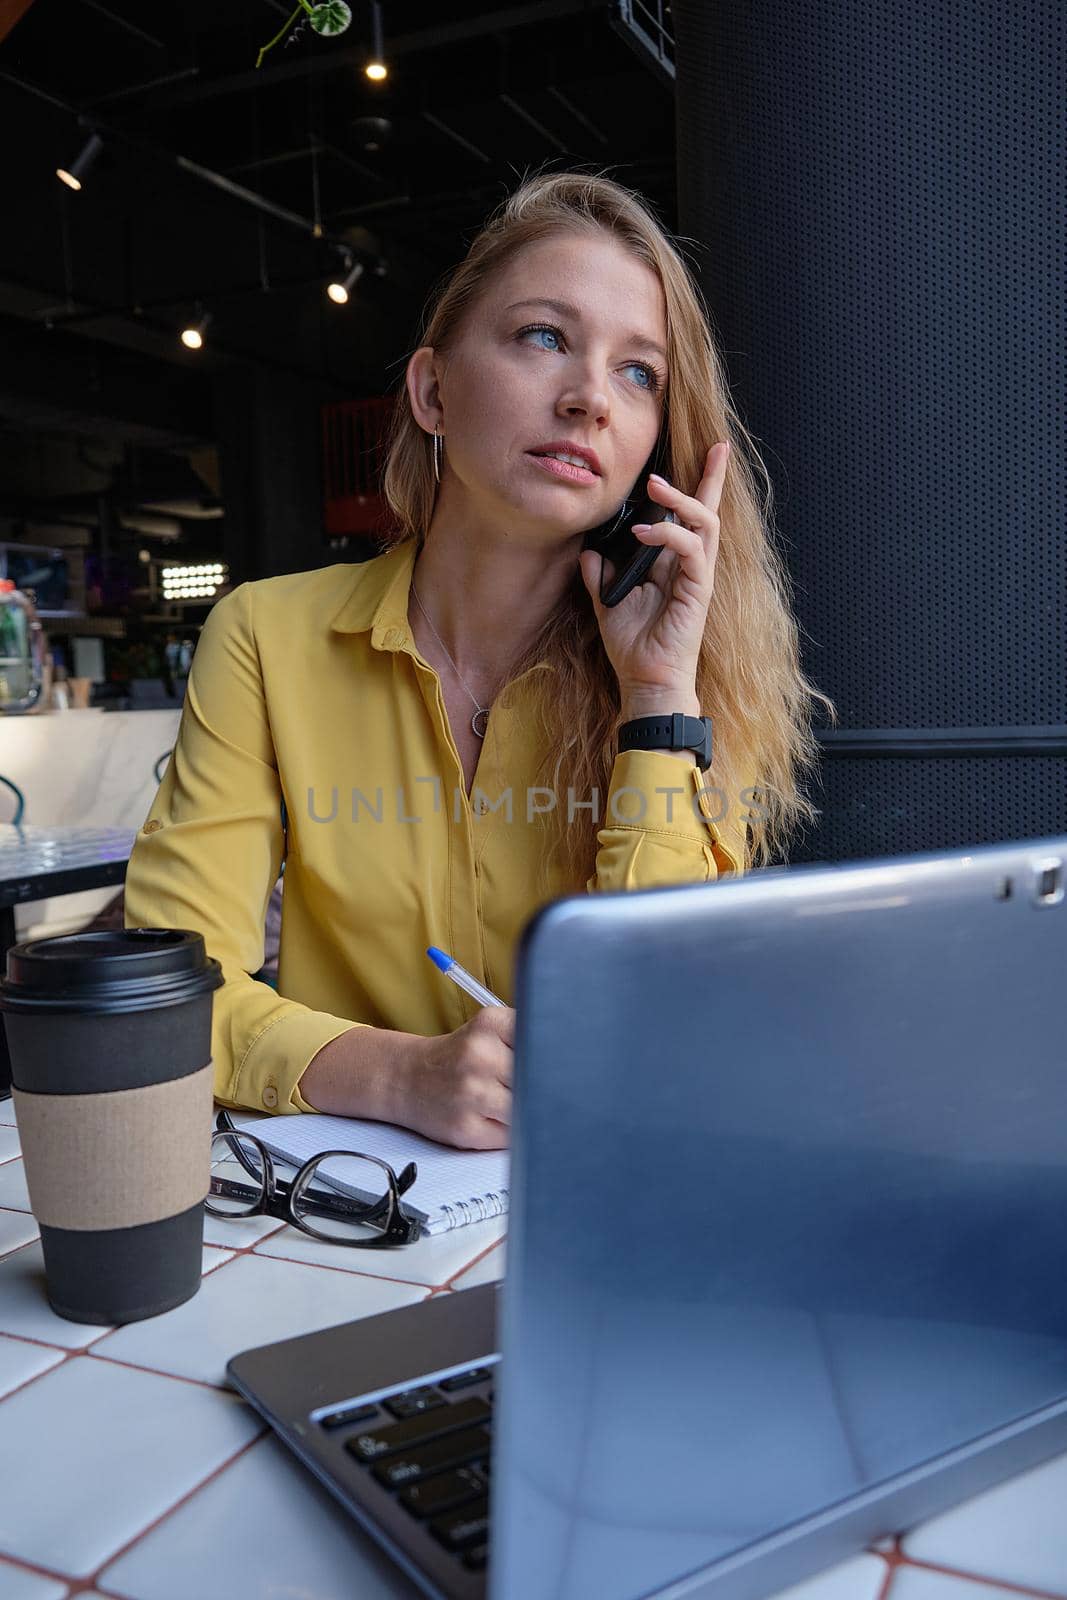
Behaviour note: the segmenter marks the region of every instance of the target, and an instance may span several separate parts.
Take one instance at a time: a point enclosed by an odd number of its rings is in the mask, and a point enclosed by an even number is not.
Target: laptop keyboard
[[[429,1384],[403,1390],[371,1403],[358,1403],[319,1418],[319,1425],[328,1431],[345,1430],[344,1449],[414,1518],[421,1522],[436,1541],[472,1571],[484,1571],[487,1559],[492,1403],[492,1369],[481,1366]]]

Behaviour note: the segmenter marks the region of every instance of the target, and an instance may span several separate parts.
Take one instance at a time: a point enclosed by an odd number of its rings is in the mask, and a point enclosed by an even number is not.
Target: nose
[[[571,385],[565,393],[561,394],[556,408],[558,415],[570,417],[581,415],[593,418],[599,426],[606,424],[610,418],[610,403],[606,391],[598,387],[593,379],[576,385]]]

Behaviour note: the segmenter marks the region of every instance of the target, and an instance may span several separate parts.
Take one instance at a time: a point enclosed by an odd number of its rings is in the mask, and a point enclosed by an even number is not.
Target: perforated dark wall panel
[[[1024,757],[1018,758],[825,760],[813,801],[822,813],[817,832],[790,853],[790,860],[834,860],[990,843],[1006,838],[1033,838],[1067,831],[1063,818],[1064,757]],[[990,796],[997,797],[996,811],[990,806]]]
[[[837,703],[841,730],[870,730],[869,746],[899,750],[913,729],[960,729],[959,756],[873,759],[843,754],[829,733],[820,789],[811,793],[824,816],[789,854],[794,861],[865,856],[1067,832],[1067,551],[1064,432],[1067,215],[1065,140],[1067,8],[1040,0],[919,5],[888,0],[791,6],[675,0],[680,234],[689,235],[738,404],[774,479],[781,544],[792,573],[807,674]],[[1016,749],[1016,729],[1039,727],[1060,755],[967,756],[967,729]]]

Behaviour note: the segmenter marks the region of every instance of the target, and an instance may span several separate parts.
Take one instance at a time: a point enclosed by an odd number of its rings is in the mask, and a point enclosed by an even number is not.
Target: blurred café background
[[[214,600],[243,581],[372,556],[383,516],[378,451],[428,292],[515,184],[534,170],[600,169],[641,193],[677,236],[705,295],[736,403],[774,483],[774,521],[794,586],[805,671],[839,706],[840,725],[821,729],[820,820],[792,851],[794,862],[846,859],[1050,834],[1067,826],[1067,553],[1063,536],[1062,206],[1055,205],[1053,150],[1062,106],[1051,64],[991,10],[924,30],[910,6],[854,11],[748,5],[743,22],[700,0],[484,0],[481,4],[359,0],[344,32],[320,36],[283,0],[143,6],[130,0],[4,0],[0,7],[0,123],[6,155],[0,255],[0,823],[38,831],[34,861],[0,872],[0,945],[116,915],[125,839],[142,823],[174,740],[196,637]],[[1035,37],[1055,34],[1044,0],[1027,0]]]
[[[0,582],[0,821],[136,829],[144,817],[175,734],[196,637],[214,600],[242,581],[370,557],[382,514],[377,449],[430,287],[524,172],[585,162],[638,189],[676,224],[672,38],[655,3],[641,26],[615,8],[580,0],[444,7],[421,0],[353,7],[352,26],[334,38],[298,26],[256,65],[258,53],[292,14],[289,4],[157,6],[17,1],[0,7],[0,123],[8,153],[0,257]],[[80,927],[115,899],[115,888],[99,887],[15,907],[20,938]]]

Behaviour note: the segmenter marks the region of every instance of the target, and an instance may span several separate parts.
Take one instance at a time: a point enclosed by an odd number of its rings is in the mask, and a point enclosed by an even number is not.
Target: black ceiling
[[[541,0],[534,4],[450,4],[388,0],[382,5],[388,80],[374,85],[362,74],[371,38],[368,0],[352,0],[353,26],[338,38],[322,39],[307,28],[293,44],[276,46],[258,72],[255,56],[292,10],[283,0],[181,0],[147,6],[135,0],[35,0],[0,44],[0,122],[6,155],[0,262],[0,339],[42,404],[64,398],[41,394],[41,361],[65,372],[64,352],[93,343],[97,370],[108,380],[117,357],[135,390],[153,372],[168,404],[180,413],[182,378],[197,386],[222,363],[251,362],[311,379],[337,394],[375,394],[392,387],[413,343],[423,299],[438,277],[460,257],[483,219],[528,171],[576,166],[607,170],[648,197],[669,227],[675,226],[674,131],[672,89],[631,44],[607,0]],[[339,310],[323,294],[343,242],[368,264],[350,304]],[[71,164],[93,126],[101,129],[105,149],[77,195],[53,175]],[[198,356],[185,352],[176,336],[199,302],[214,314],[208,344]],[[359,120],[388,118],[389,134],[373,151]],[[11,419],[20,381],[0,379],[0,417]],[[220,187],[218,178],[268,203]]]

